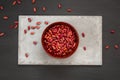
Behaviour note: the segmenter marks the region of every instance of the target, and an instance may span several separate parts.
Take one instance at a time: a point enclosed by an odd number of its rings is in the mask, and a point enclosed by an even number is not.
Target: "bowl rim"
[[[79,39],[80,41],[79,35],[76,29],[70,24],[66,22],[58,21],[59,22],[54,22],[47,26],[43,31],[41,39],[42,46],[46,53],[50,56],[55,58],[64,59],[68,58],[72,55],[74,54],[77,49],[80,42]],[[62,25],[60,24],[67,25],[69,28],[70,26],[70,28],[74,33],[75,31],[75,35],[77,39],[76,38],[77,41],[76,42],[77,44],[74,49],[69,55],[60,57],[59,56],[55,56],[51,55],[52,54],[48,52],[46,47],[44,45],[44,41],[43,43],[44,39],[45,38],[43,38],[45,34],[50,28],[54,27],[54,25],[58,25],[58,24]]]

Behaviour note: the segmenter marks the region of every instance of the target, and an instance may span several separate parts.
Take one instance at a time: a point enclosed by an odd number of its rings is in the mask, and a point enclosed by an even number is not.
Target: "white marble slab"
[[[18,46],[19,44],[18,53],[18,64],[21,65],[102,65],[102,16],[34,16],[22,15],[20,16],[19,17],[19,41]],[[67,58],[63,59],[59,59],[49,56],[44,50],[41,43],[41,36],[44,30],[44,29],[48,26],[44,24],[44,21],[48,21],[49,23],[50,24],[56,22],[63,21],[61,22],[66,22],[74,26],[78,33],[80,38],[80,42],[78,47],[75,53],[71,56]],[[42,22],[41,27],[39,30],[34,30],[35,34],[36,35],[31,36],[30,33],[33,30],[29,31],[25,36],[24,31],[24,29],[27,29],[27,26],[30,25],[35,25],[37,21],[41,21]],[[33,20],[30,24],[27,20],[28,18],[32,18]],[[34,41],[38,41],[38,43],[35,47],[32,42]],[[81,33],[84,32],[85,34],[85,38],[82,38]],[[27,58],[25,57],[25,53],[29,53],[29,57]],[[87,50],[85,51],[83,50],[83,46],[86,46]]]

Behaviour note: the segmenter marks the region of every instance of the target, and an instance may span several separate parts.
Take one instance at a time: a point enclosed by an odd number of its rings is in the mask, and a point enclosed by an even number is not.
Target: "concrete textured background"
[[[19,43],[18,52],[18,64],[21,65],[27,65],[25,64],[32,65],[30,64],[35,65],[102,65],[102,16],[29,16],[25,15],[23,16],[19,16],[19,35],[18,33],[19,38],[18,43]],[[74,53],[74,54],[69,57],[64,59],[60,59],[52,57],[46,53],[44,49],[43,48],[41,41],[41,37],[43,33],[43,32],[46,28],[46,27],[55,22],[60,22],[60,21],[68,23],[72,25],[76,30],[78,34],[79,38],[79,44],[77,49]],[[35,26],[36,22],[39,22],[37,21],[41,21],[40,29],[38,30],[33,30],[27,31],[27,34],[24,34],[24,31],[29,25],[34,26]],[[37,41],[39,43],[35,46],[34,44],[33,46],[33,41]],[[32,18],[33,21],[31,23],[26,19],[31,18]],[[30,32],[33,31],[35,32],[35,35],[32,35],[31,37]],[[49,23],[47,26],[46,24],[45,26],[44,21],[48,21]],[[85,34],[85,38],[82,37],[82,32],[86,33]],[[25,53],[28,53],[29,57],[27,58],[25,57]],[[83,49],[83,48],[85,45],[87,49],[85,52]]]

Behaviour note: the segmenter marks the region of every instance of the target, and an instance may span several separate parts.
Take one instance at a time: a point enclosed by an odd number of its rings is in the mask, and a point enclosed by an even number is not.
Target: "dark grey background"
[[[0,0],[0,4],[4,5],[5,8],[4,11],[0,11],[0,31],[6,32],[6,36],[0,38],[0,80],[49,80],[119,80],[120,78],[120,49],[116,50],[113,46],[116,44],[120,44],[120,0],[37,0],[37,3],[33,5],[31,4],[31,0],[21,0],[23,1],[21,5],[14,6],[11,6],[13,0]],[[21,66],[17,65],[18,47],[18,30],[11,29],[10,30],[8,26],[13,23],[13,21],[18,19],[18,15],[26,15],[30,15],[78,15],[99,15],[103,16],[103,64],[100,68],[100,66],[43,66]],[[39,11],[35,14],[34,14],[32,10],[34,6],[38,7]],[[40,10],[43,5],[47,6],[47,10],[45,13]],[[4,15],[8,15],[10,19],[6,21],[2,19],[3,14]],[[57,6],[58,2],[62,3],[63,7],[62,9],[58,9]],[[112,29],[116,30],[116,34],[112,35],[108,32]],[[67,13],[66,10],[68,8],[72,8],[73,11],[71,13]],[[106,44],[109,44],[111,47],[107,50],[104,48]]]

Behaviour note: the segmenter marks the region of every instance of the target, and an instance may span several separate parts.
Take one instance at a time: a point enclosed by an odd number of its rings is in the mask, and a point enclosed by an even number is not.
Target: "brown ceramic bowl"
[[[44,30],[44,31],[42,35],[42,40],[41,38],[43,48],[44,48],[47,53],[52,56],[56,58],[66,58],[70,56],[75,52],[77,48],[79,43],[79,39],[77,31],[75,30],[73,26],[65,22],[56,22],[51,24]]]

